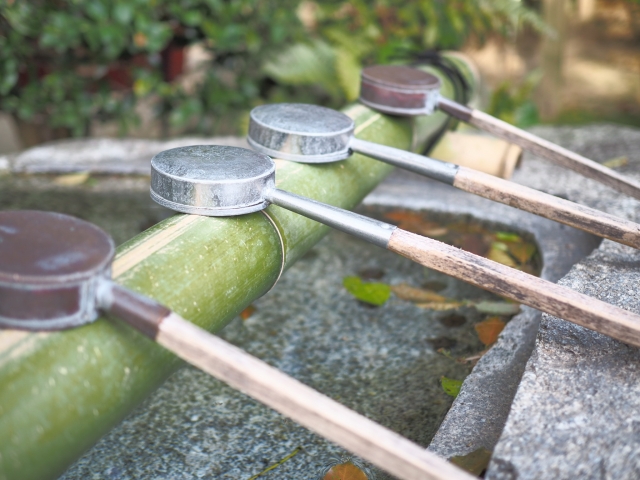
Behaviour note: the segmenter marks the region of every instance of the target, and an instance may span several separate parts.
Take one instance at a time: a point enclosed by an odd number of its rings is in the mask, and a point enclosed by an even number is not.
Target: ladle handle
[[[402,168],[421,174],[479,196],[520,209],[629,246],[640,248],[640,225],[576,203],[553,196],[525,186],[474,170],[398,149],[353,138],[350,145],[353,150]]]
[[[622,175],[615,171],[585,157],[516,127],[478,110],[470,108],[447,99],[440,98],[438,106],[441,110],[451,115],[482,130],[504,139],[536,154],[560,166],[567,168],[610,187],[633,198],[640,199],[640,183]]]
[[[449,275],[524,304],[606,335],[631,345],[640,346],[640,315],[638,315],[575,291],[567,287],[561,286],[456,248],[435,240],[397,229],[392,234],[387,248],[427,267]]]
[[[421,480],[425,479],[442,480],[448,479],[471,480],[475,478],[445,460],[333,400],[216,336],[185,320],[165,307],[109,281],[110,290],[103,293],[103,304],[105,308],[189,363],[279,412],[324,437],[374,464],[399,478],[407,480]]]
[[[628,344],[640,346],[640,316],[575,291],[437,241],[407,232],[389,224],[274,188],[265,195],[268,201],[400,254],[420,264],[553,315],[610,336]]]

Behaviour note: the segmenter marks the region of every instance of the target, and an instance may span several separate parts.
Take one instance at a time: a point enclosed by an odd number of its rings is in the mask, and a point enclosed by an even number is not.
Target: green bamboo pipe
[[[52,333],[32,333],[0,330],[0,480],[54,479],[64,472],[75,460],[138,405],[183,363],[175,356],[119,322],[100,319],[95,323],[72,330]],[[281,240],[264,214],[256,213],[238,218],[219,218],[177,215],[151,228],[119,247],[112,275],[118,283],[156,299],[192,322],[213,332],[218,331],[251,302],[266,292],[276,280],[281,268]],[[329,165],[307,165],[278,161],[278,187],[344,208],[353,208],[392,170],[387,164],[355,154],[347,161]],[[355,104],[343,110],[355,120],[358,137],[401,148],[408,148],[412,142],[412,126],[408,120],[386,117]],[[328,228],[289,211],[271,205],[267,211],[282,233],[287,267],[292,264],[327,233]],[[434,118],[433,123],[421,127],[421,137],[440,128],[443,120]]]

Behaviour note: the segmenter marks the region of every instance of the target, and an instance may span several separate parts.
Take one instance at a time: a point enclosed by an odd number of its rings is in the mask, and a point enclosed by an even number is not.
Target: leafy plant
[[[536,106],[532,99],[532,93],[537,86],[541,78],[541,71],[535,71],[530,74],[520,83],[514,83],[507,81],[500,84],[493,93],[489,104],[488,113],[497,117],[507,122],[518,126],[522,128],[526,128],[539,122],[539,114]]]
[[[259,68],[263,56],[302,37],[303,29],[295,13],[296,1],[256,0],[237,0],[230,2],[219,0],[5,0],[0,3],[0,108],[24,121],[68,129],[75,135],[84,134],[91,119],[118,120],[123,131],[137,121],[135,106],[143,97],[154,99],[158,114],[165,114],[170,125],[184,126],[193,122],[195,127],[212,128],[214,121],[238,110],[247,108],[257,101],[266,78]],[[174,81],[175,73],[168,71],[171,53],[193,43],[201,43],[211,54],[211,60],[197,85],[189,90]],[[224,124],[234,123],[225,117]]]
[[[91,120],[117,120],[123,133],[139,121],[135,108],[144,98],[164,120],[164,125],[201,132],[236,133],[248,109],[264,101],[301,101],[337,105],[358,96],[358,77],[361,65],[415,56],[426,49],[458,47],[470,38],[484,39],[491,35],[507,35],[523,22],[543,28],[538,16],[517,0],[419,0],[400,4],[386,0],[365,0],[316,2],[293,0],[0,0],[0,108],[24,122],[60,129],[77,136],[86,134]],[[175,80],[178,71],[172,65],[183,47],[198,44],[209,54],[195,81],[188,85]]]
[[[314,85],[324,90],[334,104],[354,100],[358,97],[358,78],[362,65],[387,62],[401,58],[409,59],[418,57],[425,50],[457,49],[472,38],[482,44],[491,35],[510,36],[521,24],[527,24],[539,30],[548,30],[537,14],[518,0],[419,0],[400,4],[384,0],[355,0],[348,3],[340,1],[315,2],[305,1],[300,4],[298,13],[311,38],[279,52],[265,64],[265,72],[280,83],[291,85]],[[301,74],[302,69],[321,73],[319,75]]]

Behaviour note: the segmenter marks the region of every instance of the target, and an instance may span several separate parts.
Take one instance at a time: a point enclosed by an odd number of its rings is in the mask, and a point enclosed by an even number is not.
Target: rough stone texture
[[[472,309],[463,310],[467,324],[454,330],[439,323],[443,312],[429,312],[395,299],[379,309],[370,309],[353,301],[341,288],[341,278],[365,267],[383,266],[385,283],[405,281],[420,285],[425,269],[335,232],[286,274],[276,289],[255,303],[259,311],[245,322],[237,321],[223,332],[229,340],[351,407],[427,446],[451,402],[437,385],[440,374],[460,378],[467,372],[435,352],[434,341],[454,341],[454,356],[480,349],[472,329],[478,318]],[[516,478],[508,472],[518,472],[520,478],[590,478],[634,478],[637,474],[635,401],[635,350],[557,319],[544,319],[538,346],[526,373],[488,475],[492,478]],[[346,453],[195,369],[185,368],[169,380],[155,395],[80,460],[61,478],[159,478],[248,478],[302,445],[305,450],[264,478],[317,478],[323,465]],[[533,343],[539,316],[532,310],[526,309],[506,327],[495,347],[477,364],[429,448],[446,457],[494,445]],[[598,241],[572,229],[404,173],[395,174],[367,199],[368,205],[402,206],[475,216],[484,220],[515,225],[519,230],[533,232],[544,253],[546,278],[557,278],[572,260],[585,254]],[[569,274],[567,282],[584,270],[591,273],[568,285],[628,308],[635,307],[635,268],[639,259],[632,250],[606,241],[599,251]],[[538,160],[527,157],[515,180],[635,220],[639,203],[598,184]],[[640,160],[631,147],[640,143],[638,130],[601,126],[578,129],[540,129],[542,134],[601,161],[627,153],[631,165],[620,170],[633,174]],[[480,290],[448,279],[446,295],[468,298],[484,295]],[[429,278],[446,279],[432,271]]]
[[[446,458],[465,455],[479,448],[493,449],[501,433],[525,366],[533,347],[540,320],[540,312],[524,306],[521,313],[512,319],[501,334],[498,341],[487,354],[483,356],[465,381],[463,387],[431,443],[429,449]],[[519,230],[530,233],[537,240],[544,261],[541,277],[555,282],[570,269],[573,264],[590,253],[599,244],[600,239],[585,233],[528,213],[472,195],[412,174],[397,171],[366,198],[364,202],[441,212],[466,212],[476,218],[491,222],[501,222],[516,226]]]
[[[544,314],[534,352],[527,365],[504,430],[495,450],[486,478],[497,480],[554,478],[559,479],[635,479],[640,477],[640,357],[638,350],[599,334]],[[576,266],[558,283],[640,314],[640,252],[606,240],[595,252]],[[524,173],[527,183],[624,217],[638,221],[640,203],[589,180],[536,161],[525,161]],[[599,161],[623,155],[628,157],[630,164],[621,171],[636,178],[640,178],[640,130],[609,126],[593,126],[584,128],[536,129],[540,135]]]
[[[256,313],[244,322],[238,319],[222,331],[224,337],[294,377],[426,447],[453,400],[443,392],[439,383],[439,377],[464,378],[470,368],[435,352],[446,341],[454,356],[466,356],[483,350],[472,325],[485,318],[473,308],[465,307],[456,312],[467,318],[463,326],[448,327],[440,321],[451,313],[421,309],[409,302],[393,297],[381,308],[366,307],[357,301],[342,288],[342,278],[368,268],[382,269],[384,274],[380,281],[392,284],[407,282],[418,287],[426,278],[445,282],[444,295],[460,298],[495,298],[486,292],[423,268],[401,257],[341,234],[334,232],[288,271],[273,290],[255,303]],[[300,445],[305,450],[264,478],[317,479],[324,465],[345,452],[194,368],[184,368],[170,379],[147,401],[92,449],[64,475],[62,479],[247,479],[287,455]],[[375,479],[388,478],[380,472]]]
[[[482,350],[472,326],[483,317],[469,307],[459,311],[468,319],[463,327],[447,328],[440,321],[447,313],[423,310],[395,298],[379,309],[368,308],[354,301],[341,287],[341,279],[371,266],[384,269],[383,281],[391,284],[405,282],[420,286],[426,271],[412,262],[335,232],[286,273],[277,287],[256,303],[257,313],[245,322],[236,321],[223,332],[228,339],[293,376],[427,447],[452,402],[439,388],[440,375],[462,379],[470,369],[434,352],[445,341],[456,357]],[[61,478],[68,480],[79,478],[248,478],[302,445],[305,450],[273,472],[272,478],[317,478],[323,465],[347,453],[196,370],[187,367],[173,377],[139,409],[97,445]],[[535,232],[545,259],[558,259],[558,252],[572,249],[572,255],[581,256],[597,243],[591,236],[503,205],[498,205],[414,175],[397,172],[365,201],[367,211],[377,206],[408,207],[446,214],[465,214],[492,223],[515,225],[518,230]],[[539,318],[529,308],[512,320],[488,358],[484,373],[473,388],[464,387],[462,394],[480,409],[463,408],[449,424],[449,443],[469,439],[472,434],[482,446],[497,439],[532,345]],[[428,279],[440,279],[449,285],[443,294],[460,298],[478,298],[489,294],[431,271]],[[494,396],[477,402],[474,397],[485,390]],[[463,417],[475,415],[477,422],[464,424]],[[484,418],[493,425],[489,441]],[[545,275],[560,275],[552,269],[545,267]],[[377,479],[387,478],[378,471]]]
[[[63,173],[85,171],[96,173],[139,174],[150,175],[150,160],[155,154],[167,149],[199,144],[204,145],[217,144],[249,148],[245,139],[236,137],[218,137],[208,138],[187,137],[164,141],[160,141],[136,139],[80,139],[52,142],[31,148],[17,155],[4,157],[11,162],[12,171],[32,173]]]

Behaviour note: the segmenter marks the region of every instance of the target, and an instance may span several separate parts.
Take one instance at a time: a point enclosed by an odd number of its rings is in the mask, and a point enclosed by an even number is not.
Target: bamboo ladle
[[[21,329],[38,331],[61,330],[86,324],[96,320],[99,310],[113,314],[186,361],[372,463],[404,480],[470,480],[475,478],[441,458],[294,379],[214,335],[185,320],[164,306],[110,281],[111,264],[115,251],[112,238],[93,224],[62,214],[34,211],[0,211],[0,328]]]
[[[464,122],[504,139],[536,154],[562,167],[567,168],[637,199],[640,199],[640,183],[585,157],[516,127],[483,112],[473,109],[441,96],[440,91],[440,80],[436,76],[418,69],[405,66],[391,65],[377,65],[362,69],[360,101],[367,106],[388,114],[406,116],[429,115],[438,109]]]
[[[247,140],[251,147],[258,151],[274,157],[304,163],[322,163],[346,159],[355,151],[404,169],[418,173],[468,192],[532,213],[635,248],[640,248],[640,225],[524,186],[464,167],[394,148],[355,138],[354,133],[354,122],[345,114],[325,107],[303,104],[273,104],[256,107],[251,111],[249,129]]]
[[[605,334],[631,345],[640,346],[640,316],[564,287],[464,251],[435,240],[404,231],[395,226],[275,188],[275,163],[268,155],[246,149],[213,145],[176,148],[159,153],[151,161],[151,198],[161,205],[180,212],[211,216],[232,216],[262,210],[272,203],[402,255],[420,264],[553,315]]]

